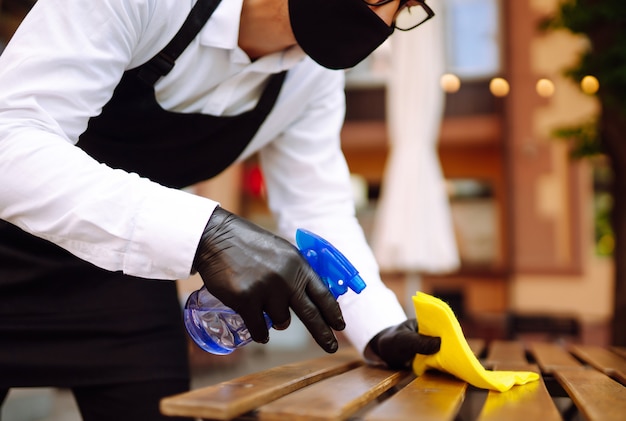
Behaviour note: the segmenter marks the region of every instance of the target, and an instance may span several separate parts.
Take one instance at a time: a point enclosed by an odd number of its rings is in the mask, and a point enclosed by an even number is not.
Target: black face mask
[[[389,37],[394,30],[393,26],[389,27],[363,0],[288,0],[289,11],[292,30],[298,43],[305,53],[322,66],[332,69],[344,69],[353,67],[364,59]]]

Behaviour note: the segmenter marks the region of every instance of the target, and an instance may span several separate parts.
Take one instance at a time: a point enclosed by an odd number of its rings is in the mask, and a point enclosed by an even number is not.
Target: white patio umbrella
[[[437,16],[418,28],[407,32],[396,31],[390,39],[390,73],[387,88],[387,120],[390,142],[389,153],[381,188],[381,194],[375,217],[371,240],[373,251],[382,270],[412,274],[427,273],[441,273],[455,270],[459,265],[459,257],[454,235],[450,208],[437,151],[437,146],[444,105],[444,93],[438,81],[444,72],[444,54],[443,17]]]

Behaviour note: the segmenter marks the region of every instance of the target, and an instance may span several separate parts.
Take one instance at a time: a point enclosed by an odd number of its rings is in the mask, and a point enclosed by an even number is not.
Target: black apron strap
[[[168,74],[174,66],[176,60],[184,50],[195,37],[219,4],[221,0],[198,0],[187,17],[181,28],[165,48],[144,65],[138,73],[138,77],[145,83],[152,86],[160,78]]]

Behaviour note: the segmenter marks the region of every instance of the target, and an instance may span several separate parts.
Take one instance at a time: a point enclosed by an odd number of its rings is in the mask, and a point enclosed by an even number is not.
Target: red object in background
[[[244,191],[249,195],[255,197],[259,197],[264,195],[264,185],[263,174],[258,164],[252,164],[246,168],[244,175]]]

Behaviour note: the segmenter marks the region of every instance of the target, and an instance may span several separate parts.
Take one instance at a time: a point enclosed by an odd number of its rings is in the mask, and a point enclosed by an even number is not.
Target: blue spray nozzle
[[[346,293],[350,289],[357,293],[359,293],[367,286],[354,267],[346,257],[327,241],[321,237],[305,229],[297,229],[296,234],[296,242],[301,254],[305,257],[310,265],[326,284],[335,298]]]

